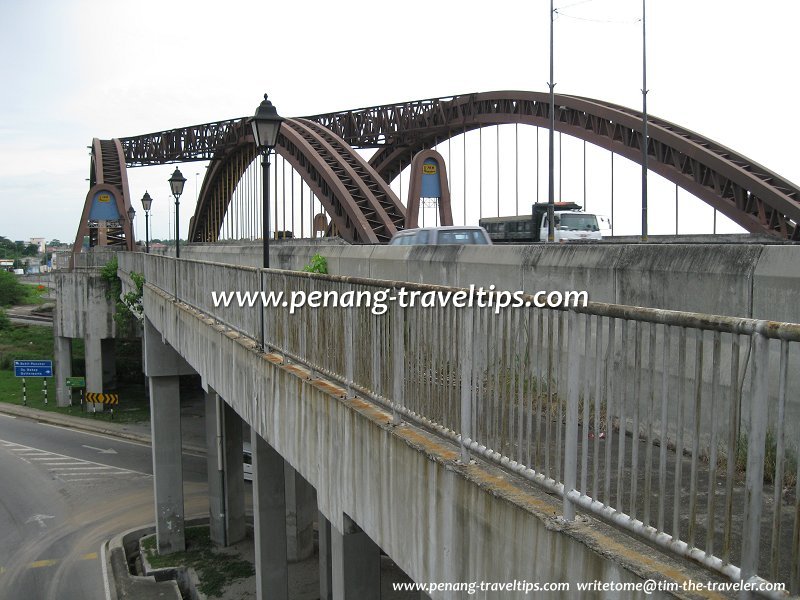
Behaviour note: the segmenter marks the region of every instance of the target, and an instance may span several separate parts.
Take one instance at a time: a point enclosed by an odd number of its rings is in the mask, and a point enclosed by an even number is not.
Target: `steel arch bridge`
[[[353,243],[379,243],[388,241],[405,220],[405,208],[387,184],[409,165],[414,154],[457,135],[485,126],[516,123],[549,128],[549,94],[523,91],[497,91],[422,100],[288,119],[281,131],[276,151],[294,167],[328,212],[341,237]],[[655,117],[648,116],[648,169],[690,192],[750,232],[764,234],[786,240],[800,240],[800,188],[765,167],[701,135]],[[202,160],[211,161],[200,192],[196,211],[190,223],[189,241],[216,241],[236,185],[249,165],[256,159],[256,150],[246,117],[119,139],[122,151],[119,164],[109,165],[117,174],[130,167]],[[635,110],[595,99],[556,94],[555,99],[555,129],[642,164],[642,114]],[[355,152],[355,148],[378,148],[368,162]],[[110,161],[102,161],[104,170]]]

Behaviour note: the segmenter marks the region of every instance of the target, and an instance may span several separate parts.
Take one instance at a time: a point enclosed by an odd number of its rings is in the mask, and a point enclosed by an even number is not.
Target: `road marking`
[[[43,568],[53,566],[64,559],[41,559],[30,563],[26,566],[30,568]],[[97,552],[90,552],[80,556],[78,560],[95,560],[99,557]],[[4,567],[0,566],[0,576],[7,571]]]
[[[57,561],[53,559],[46,559],[32,562],[29,566],[32,568],[38,568],[51,566],[56,564]]]
[[[31,464],[43,467],[56,478],[64,482],[87,481],[94,481],[106,478],[111,475],[130,475],[148,477],[153,477],[150,474],[134,470],[77,458],[38,449],[0,439],[1,444],[11,451],[22,460]],[[33,461],[59,461],[57,462],[31,462]],[[92,475],[95,477],[80,477]]]
[[[38,515],[34,515],[24,522],[27,523],[37,522],[41,528],[46,528],[45,519],[51,519],[55,518],[54,516],[41,514],[36,514]]]
[[[82,447],[89,449],[98,451],[101,454],[117,454],[116,450],[110,448],[108,449],[103,449],[92,446],[86,445],[82,445]]]

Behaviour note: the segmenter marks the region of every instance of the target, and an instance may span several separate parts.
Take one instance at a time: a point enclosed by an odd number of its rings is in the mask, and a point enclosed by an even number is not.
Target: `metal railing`
[[[437,294],[455,294],[455,288],[232,266],[149,255],[143,257],[146,283],[291,359],[343,383],[349,391],[384,403],[395,416],[422,422],[461,444],[462,461],[478,453],[562,495],[564,520],[572,520],[577,509],[590,512],[661,547],[698,562],[735,580],[782,582],[794,595],[800,591],[800,344],[800,325],[595,303],[580,308],[556,309],[435,306]],[[214,306],[211,291],[253,291],[336,295],[340,304],[323,309],[304,306],[291,315],[288,309],[238,305]],[[374,293],[384,291],[396,297],[400,288],[420,293],[416,307],[386,300],[384,314],[375,314]],[[134,265],[132,255],[120,254],[120,269]],[[360,308],[342,307],[342,299],[362,300]]]

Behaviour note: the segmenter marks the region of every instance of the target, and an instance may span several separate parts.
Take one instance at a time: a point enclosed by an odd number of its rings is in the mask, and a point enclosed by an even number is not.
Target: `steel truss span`
[[[767,234],[787,240],[800,240],[800,188],[759,164],[701,135],[656,117],[648,116],[648,165],[650,169],[698,197],[750,232]],[[486,125],[519,123],[549,128],[549,96],[545,93],[518,91],[478,93],[380,106],[309,117],[332,130],[354,147],[380,147],[369,162],[383,178],[390,181],[409,165],[413,154],[454,136]],[[557,131],[576,137],[625,157],[639,165],[642,161],[642,114],[638,111],[599,100],[565,95],[556,95],[555,127]]]
[[[277,151],[297,169],[328,211],[342,236],[351,241],[372,243],[384,241],[399,223],[398,216],[404,209],[389,190],[382,199],[372,188],[394,178],[409,164],[413,154],[459,134],[487,125],[519,123],[545,128],[549,126],[549,96],[545,93],[519,91],[496,91],[414,101],[317,115],[293,121],[282,135]],[[672,123],[650,116],[648,120],[648,167],[712,206],[748,231],[788,240],[800,240],[800,188],[772,171],[715,142]],[[240,161],[242,153],[254,155],[254,149],[246,150],[241,146],[254,143],[245,119],[237,119],[121,139],[128,167],[198,160]],[[598,100],[556,94],[556,129],[642,164],[641,112]],[[203,184],[203,199],[193,220],[192,240],[214,240],[217,225],[210,213],[227,207],[228,199],[210,200],[223,183],[211,181],[214,171],[234,175],[235,167],[212,168]],[[353,180],[353,152],[346,147],[379,149],[364,168],[371,179],[364,185]],[[315,123],[334,133],[335,144],[311,124]],[[345,152],[338,160],[331,152]],[[335,182],[340,173],[347,177]]]

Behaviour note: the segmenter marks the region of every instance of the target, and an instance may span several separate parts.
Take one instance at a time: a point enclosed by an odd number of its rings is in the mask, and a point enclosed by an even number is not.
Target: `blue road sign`
[[[53,372],[52,361],[48,360],[14,360],[14,371],[16,377],[53,377]]]

